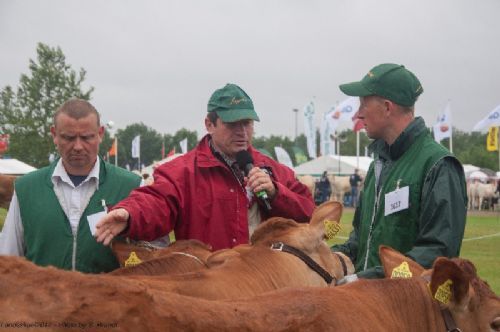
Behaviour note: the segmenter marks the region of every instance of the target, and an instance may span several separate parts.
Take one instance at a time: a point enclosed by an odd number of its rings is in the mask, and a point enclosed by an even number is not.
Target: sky
[[[467,132],[500,103],[500,0],[494,0],[271,0],[136,0],[62,0],[30,1],[0,0],[0,88],[10,85],[17,88],[21,74],[29,74],[29,59],[36,59],[36,47],[38,42],[62,49],[68,63],[76,70],[83,68],[87,71],[84,87],[95,87],[91,101],[101,114],[104,122],[113,121],[116,128],[124,128],[129,124],[141,122],[163,134],[173,134],[181,128],[197,131],[199,135],[205,134],[204,119],[210,94],[227,83],[239,84],[251,97],[261,121],[255,125],[256,136],[284,135],[293,138],[297,129],[299,135],[304,132],[303,108],[312,99],[316,107],[315,121],[318,127],[323,113],[347,97],[338,88],[339,84],[360,80],[369,69],[380,63],[399,63],[415,73],[425,88],[416,105],[416,111],[431,127],[450,99],[453,126]]]

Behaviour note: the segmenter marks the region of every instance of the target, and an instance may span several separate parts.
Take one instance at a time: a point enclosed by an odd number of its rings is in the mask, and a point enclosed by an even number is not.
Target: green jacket
[[[87,216],[103,211],[102,198],[107,205],[114,205],[127,196],[131,190],[139,185],[141,180],[139,176],[100,160],[99,186],[91,198],[82,215],[76,234],[72,233],[69,221],[61,206],[53,189],[52,177],[57,161],[46,167],[26,175],[18,179],[15,184],[15,188],[19,204],[24,233],[24,240],[26,247],[25,257],[36,264],[43,266],[52,265],[66,270],[74,269],[79,271],[92,273],[107,272],[119,267],[118,262],[109,248],[97,242],[91,234],[88,222]]]
[[[375,140],[369,148],[375,153],[375,160],[371,165],[365,180],[363,192],[353,220],[353,229],[346,243],[332,247],[333,250],[344,252],[353,260],[358,276],[367,278],[384,277],[378,254],[379,245],[383,244],[388,245],[403,253],[428,269],[438,256],[455,257],[459,255],[465,227],[467,199],[465,179],[463,169],[458,160],[443,147],[432,139],[422,118],[418,117],[406,128],[391,146],[380,140]],[[385,195],[406,187],[409,191],[409,205],[406,209],[385,215]]]

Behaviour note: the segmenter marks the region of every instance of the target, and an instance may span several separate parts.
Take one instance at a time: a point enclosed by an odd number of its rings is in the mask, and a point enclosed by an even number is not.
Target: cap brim
[[[354,82],[350,83],[342,84],[339,87],[342,92],[349,96],[357,96],[361,97],[366,96],[373,95],[374,93],[363,86],[361,82]]]
[[[233,109],[231,110],[217,110],[216,112],[219,117],[221,121],[229,123],[238,121],[243,120],[251,120],[260,121],[260,120],[256,113],[253,109]]]

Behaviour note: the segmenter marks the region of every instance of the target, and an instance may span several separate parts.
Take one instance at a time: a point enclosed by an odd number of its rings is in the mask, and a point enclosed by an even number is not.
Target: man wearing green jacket
[[[52,265],[63,269],[94,273],[107,272],[120,266],[109,248],[97,243],[92,235],[96,222],[105,212],[108,206],[112,206],[127,196],[131,190],[140,185],[141,177],[103,161],[97,155],[104,133],[104,127],[100,125],[99,114],[91,104],[82,99],[69,99],[55,113],[51,130],[53,140],[61,157],[48,166],[21,177],[15,183],[15,189],[3,230],[3,240],[0,249],[0,254],[8,255],[23,256],[41,266]]]
[[[430,268],[438,256],[455,257],[459,255],[465,227],[467,199],[465,178],[461,164],[447,149],[433,140],[422,118],[414,115],[414,105],[423,89],[417,77],[403,66],[394,64],[382,64],[372,68],[361,81],[340,85],[340,89],[348,96],[360,96],[360,107],[356,116],[363,122],[368,136],[374,140],[369,149],[374,155],[374,162],[370,165],[353,222],[353,230],[345,244],[332,246],[332,250],[343,252],[351,258],[356,267],[356,274],[345,278],[344,282],[355,281],[358,277],[367,278],[384,277],[378,254],[379,245],[388,245],[401,252],[426,268]]]

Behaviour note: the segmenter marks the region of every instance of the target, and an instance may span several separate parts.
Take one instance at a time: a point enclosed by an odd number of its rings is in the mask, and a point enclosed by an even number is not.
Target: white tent
[[[355,169],[358,168],[361,174],[366,174],[370,165],[373,160],[371,157],[362,156],[358,157],[354,156],[349,156],[328,155],[324,156],[321,156],[313,160],[304,163],[294,168],[297,175],[305,175],[320,176],[325,171],[332,174],[348,175],[353,174]],[[359,165],[358,167],[357,160],[359,157]]]
[[[15,175],[22,175],[30,172],[35,170],[37,169],[23,162],[16,159],[0,159],[0,174]]]

